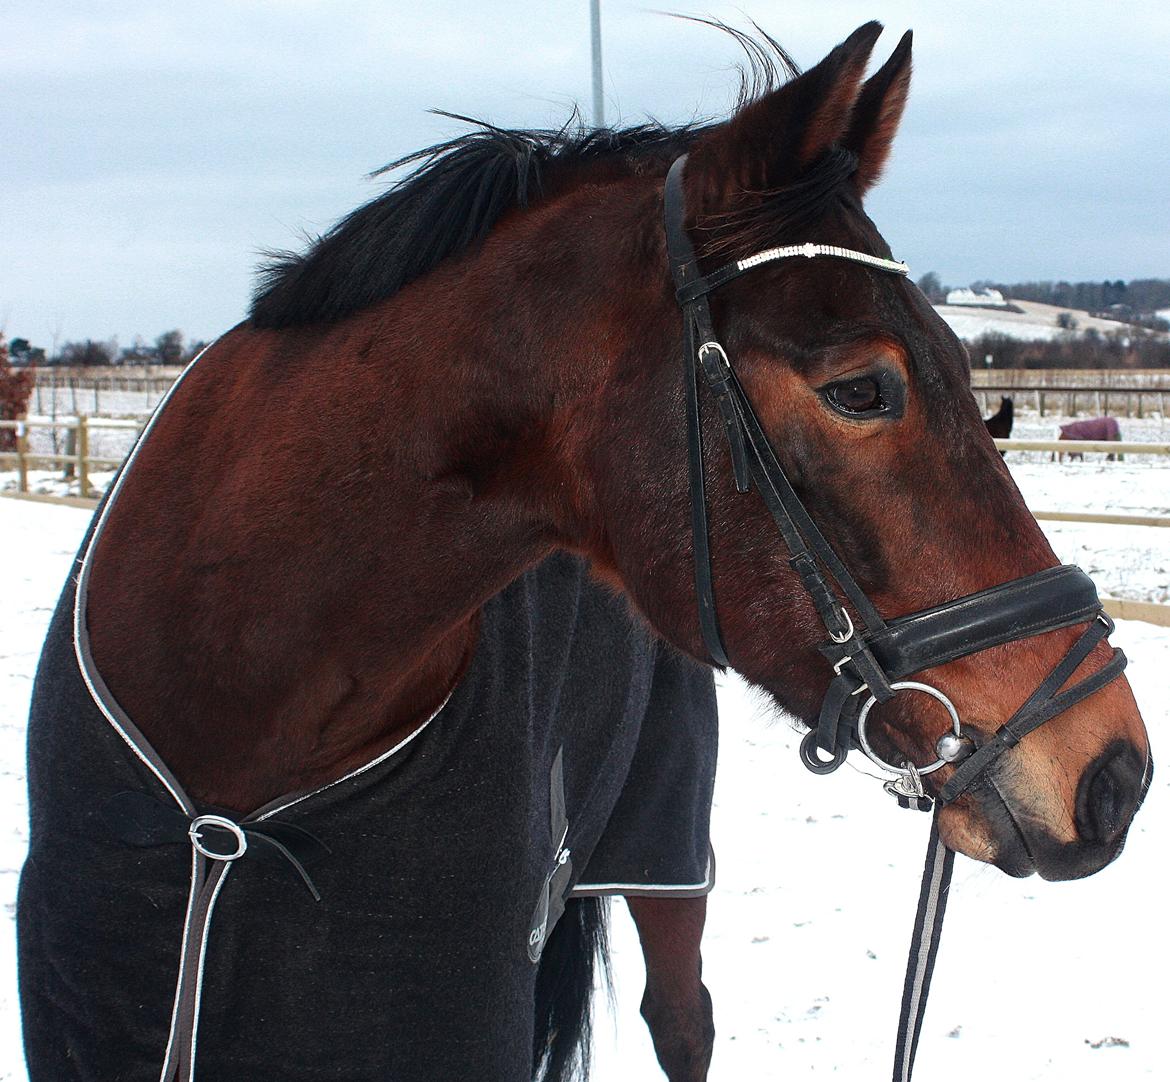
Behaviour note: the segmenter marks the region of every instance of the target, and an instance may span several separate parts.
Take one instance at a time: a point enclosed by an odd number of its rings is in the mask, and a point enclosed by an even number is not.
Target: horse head
[[[919,613],[1059,565],[992,442],[972,396],[967,350],[909,279],[848,258],[795,258],[760,265],[709,292],[710,317],[781,470],[855,583],[885,620]],[[727,122],[693,132],[681,172],[686,234],[694,239],[701,274],[758,251],[810,243],[889,260],[892,252],[864,210],[863,199],[883,170],[907,98],[911,63],[910,34],[868,81],[864,71],[881,26],[864,25],[809,71],[741,106]],[[663,234],[644,221],[628,246],[642,258],[622,334],[609,330],[611,361],[601,428],[585,462],[600,527],[585,547],[665,637],[697,658],[713,658],[701,630],[692,567],[679,317]],[[1148,740],[1131,691],[1114,666],[1101,687],[1063,708],[998,758],[940,812],[940,834],[950,847],[1014,874],[1063,879],[1091,874],[1117,856],[1151,773]],[[704,396],[702,422],[714,605],[729,663],[798,718],[813,725],[834,672],[823,654],[825,623],[757,491],[746,492],[727,420]],[[964,738],[986,746],[1079,642],[1087,643],[1048,693],[1093,675],[1115,657],[1100,629],[1081,640],[1094,617],[1083,613],[1075,622],[1016,629],[1021,637],[933,664],[913,677],[938,690],[957,707]],[[933,696],[905,692],[872,706],[868,740],[892,764],[931,762],[949,719]],[[661,221],[662,180],[648,194],[629,194],[631,205]],[[925,781],[936,794],[957,768],[949,763]]]

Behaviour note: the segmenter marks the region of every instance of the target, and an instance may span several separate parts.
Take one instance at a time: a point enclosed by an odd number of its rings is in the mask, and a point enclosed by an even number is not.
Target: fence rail
[[[978,365],[971,370],[971,383],[974,388],[1005,388],[1009,390],[1042,388],[1046,389],[1064,386],[1083,386],[1120,391],[1162,386],[1170,389],[1170,369],[1096,368],[1092,369],[1038,368],[1021,369],[1007,368],[988,368]]]
[[[1138,620],[1164,627],[1170,627],[1170,604],[1108,597],[1101,598],[1103,607],[1108,615],[1116,619],[1131,620]]]
[[[1089,416],[1118,416],[1143,418],[1152,412],[1165,417],[1165,406],[1170,394],[1170,386],[1136,387],[1033,385],[988,385],[971,387],[983,413],[997,410],[1001,396],[1012,397],[1018,408],[1031,405],[1042,417],[1051,412],[1059,416],[1074,417],[1082,412]]]
[[[1105,453],[1112,455],[1134,454],[1153,455],[1170,455],[1170,443],[1150,442],[1059,440],[995,439],[995,446],[1002,451],[1045,451],[1057,453],[1082,454],[1086,452]]]
[[[122,463],[124,457],[114,458],[89,455],[90,433],[94,430],[141,430],[145,422],[129,419],[82,417],[55,418],[32,417],[21,420],[0,420],[0,430],[6,429],[14,431],[16,447],[15,451],[0,451],[0,464],[15,463],[18,471],[18,494],[29,493],[28,475],[30,467],[39,464],[64,464],[66,477],[77,476],[79,497],[88,499],[90,491],[89,476],[93,469],[117,469]],[[32,451],[29,447],[28,434],[33,428],[64,429],[67,435],[67,450],[64,454]]]
[[[90,433],[95,430],[140,431],[146,420],[81,416],[53,418],[32,416],[22,420],[0,420],[0,430],[7,429],[15,432],[17,450],[0,452],[0,463],[16,462],[19,474],[19,492],[28,492],[28,468],[31,463],[65,464],[76,469],[81,496],[88,496],[88,475],[92,467],[114,469],[121,465],[122,459],[89,455]],[[1088,453],[1159,455],[1170,455],[1170,443],[1106,441],[997,439],[994,444],[1000,451],[1023,451],[1078,454]],[[67,449],[64,454],[30,451],[27,434],[33,428],[64,429],[67,434]],[[1037,513],[1037,517],[1071,521],[1166,525],[1166,521],[1147,516],[1103,516],[1045,511]]]

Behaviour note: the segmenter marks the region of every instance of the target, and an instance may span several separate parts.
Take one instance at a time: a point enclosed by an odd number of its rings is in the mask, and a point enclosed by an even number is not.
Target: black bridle
[[[754,484],[780,530],[793,567],[816,609],[830,640],[820,648],[834,671],[815,726],[801,742],[801,760],[817,774],[836,770],[855,746],[898,778],[885,786],[905,808],[935,809],[902,998],[893,1072],[894,1082],[910,1082],[948,895],[954,854],[940,839],[938,810],[973,786],[999,757],[1031,731],[1114,680],[1126,666],[1125,655],[1115,648],[1104,667],[1062,691],[1068,679],[1114,626],[1102,608],[1092,581],[1077,567],[1060,565],[909,615],[884,620],[826,540],[786,476],[715,332],[706,295],[754,267],[783,259],[825,257],[849,260],[885,273],[908,274],[905,264],[834,246],[809,244],[773,249],[750,256],[703,275],[685,226],[684,156],[674,162],[665,181],[664,206],[668,255],[684,325],[684,365],[696,589],[702,635],[712,660],[721,667],[729,664],[719,628],[711,563],[704,482],[698,374],[700,370],[719,411],[728,441],[737,491],[747,493]],[[994,734],[979,745],[963,728],[956,708],[940,690],[905,677],[998,645],[1086,622],[1089,626],[1031,696]],[[920,767],[883,762],[865,736],[870,708],[910,689],[929,694],[945,705],[953,726],[937,743],[938,760]],[[921,776],[949,765],[955,769],[933,801],[925,792]]]
[[[684,322],[684,366],[696,590],[702,635],[712,660],[721,667],[729,664],[719,628],[711,563],[704,482],[698,373],[713,396],[728,440],[737,491],[745,494],[754,485],[778,526],[790,559],[826,630],[829,640],[820,648],[834,672],[815,726],[801,744],[801,759],[809,769],[822,774],[837,769],[852,748],[858,748],[900,779],[887,785],[905,806],[930,808],[919,776],[952,764],[956,770],[938,793],[940,804],[950,803],[979,779],[997,758],[1031,731],[1115,679],[1125,667],[1125,655],[1116,648],[1104,667],[1062,692],[1063,684],[1114,625],[1102,608],[1092,581],[1077,566],[1061,565],[912,614],[884,620],[836,554],[791,485],[715,331],[706,295],[752,268],[782,259],[823,257],[846,259],[885,273],[908,274],[905,264],[842,248],[809,244],[771,250],[741,259],[704,276],[685,226],[684,155],[675,161],[667,176],[664,198],[665,226],[670,265]],[[1023,706],[980,747],[962,728],[955,708],[941,691],[905,677],[989,648],[1085,622],[1090,626]],[[938,761],[920,767],[884,763],[874,752],[864,732],[870,708],[908,690],[927,692],[947,706],[953,728],[938,743]]]

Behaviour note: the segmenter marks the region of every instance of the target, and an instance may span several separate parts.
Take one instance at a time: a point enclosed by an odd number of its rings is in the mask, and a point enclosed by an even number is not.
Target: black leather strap
[[[701,418],[697,381],[695,308],[684,309],[684,389],[688,442],[688,459],[696,597],[701,632],[708,652],[715,666],[729,666],[718,620],[711,568],[701,429]],[[686,156],[675,161],[669,174],[664,196],[664,209],[671,270],[677,286],[699,276],[697,266],[684,226],[685,209],[682,202],[681,173]],[[682,235],[686,247],[679,253],[672,245],[672,239]],[[709,310],[704,299],[702,305],[709,324]],[[672,184],[670,178],[677,176],[677,182]]]
[[[126,790],[112,795],[99,811],[109,832],[125,844],[143,848],[172,844],[190,845],[189,831],[192,820],[171,802],[164,802],[145,792]],[[267,820],[262,822],[239,822],[238,827],[250,843],[257,843],[257,847],[248,849],[258,854],[281,859],[295,870],[316,901],[322,899],[306,867],[329,853],[328,847],[314,835],[295,824]],[[211,823],[201,827],[204,845],[212,851],[232,852],[236,844],[234,836]],[[215,812],[235,821],[233,816],[215,808]]]
[[[1112,621],[1102,613],[1086,630],[1058,665],[1008,721],[996,731],[992,738],[958,766],[939,792],[939,805],[949,804],[974,784],[999,756],[1041,725],[1102,688],[1121,675],[1128,661],[1121,650],[1114,648],[1110,660],[1099,670],[1063,692],[1059,691],[1097,644],[1107,636],[1113,627]]]
[[[1094,583],[1078,566],[1060,565],[909,615],[891,619],[884,629],[866,637],[871,650],[887,674],[895,680],[985,649],[1093,619],[1102,607]]]
[[[717,280],[704,279],[699,271],[697,257],[685,226],[685,202],[682,181],[686,155],[672,163],[664,188],[664,216],[671,271],[677,289],[689,297],[684,304],[684,360],[696,584],[701,629],[709,654],[718,665],[728,664],[716,614],[707,524],[700,414],[695,373],[697,363],[721,413],[730,448],[737,489],[746,493],[750,474],[778,526],[797,570],[830,634],[837,640],[848,635],[851,621],[820,569],[823,564],[855,609],[865,630],[877,631],[886,625],[816,526],[780,466],[748,398],[716,338],[706,293],[741,272],[736,264],[723,269]]]

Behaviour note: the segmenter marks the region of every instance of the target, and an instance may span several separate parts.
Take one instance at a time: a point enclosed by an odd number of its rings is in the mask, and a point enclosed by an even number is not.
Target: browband
[[[807,243],[771,248],[728,264],[708,274],[679,287],[676,293],[679,303],[684,305],[699,297],[709,293],[749,270],[767,263],[795,257],[813,258],[819,256],[825,256],[844,259],[903,276],[909,276],[909,266],[903,262],[875,256],[851,249],[831,245]]]

